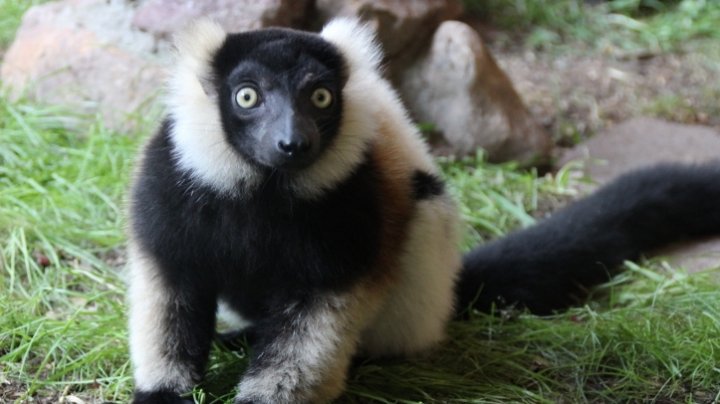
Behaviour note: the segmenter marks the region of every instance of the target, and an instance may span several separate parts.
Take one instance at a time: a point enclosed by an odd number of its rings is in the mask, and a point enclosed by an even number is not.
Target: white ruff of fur
[[[225,138],[215,95],[208,95],[203,87],[201,80],[209,80],[212,74],[210,65],[212,57],[223,44],[226,34],[220,26],[207,20],[200,20],[177,36],[175,42],[178,49],[178,57],[169,84],[169,95],[166,103],[174,124],[170,131],[174,148],[173,152],[179,167],[191,173],[193,179],[214,189],[221,194],[235,194],[255,184],[257,175],[254,168],[250,165],[230,146]]]
[[[170,360],[164,352],[167,341],[166,326],[163,322],[168,305],[172,304],[173,297],[166,293],[166,288],[162,284],[152,259],[143,256],[131,242],[128,249],[129,288],[128,292],[129,308],[129,329],[130,351],[134,368],[135,385],[137,390],[149,392],[161,389],[167,389],[183,391],[190,389],[199,375],[194,374],[191,368],[182,362]]]
[[[401,133],[397,134],[414,149],[415,159],[424,160],[421,166],[433,170],[433,165],[426,155],[426,148],[395,92],[379,71],[382,54],[376,43],[373,30],[356,19],[341,18],[331,21],[321,32],[321,37],[337,47],[347,62],[348,80],[343,90],[343,113],[338,135],[313,165],[294,176],[291,181],[293,190],[300,196],[310,199],[318,197],[348,178],[365,159],[370,146],[377,136],[379,121],[390,122]],[[179,58],[170,82],[170,93],[167,104],[174,123],[171,133],[175,155],[179,167],[190,172],[195,180],[223,194],[236,195],[252,191],[261,181],[260,174],[230,146],[224,136],[216,100],[204,90],[201,81],[211,77],[210,59],[225,41],[226,34],[218,25],[207,21],[200,21],[178,36],[176,41],[179,52]]]

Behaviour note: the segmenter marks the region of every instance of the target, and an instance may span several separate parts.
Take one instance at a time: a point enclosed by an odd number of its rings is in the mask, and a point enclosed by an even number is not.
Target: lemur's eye
[[[236,97],[236,101],[238,105],[242,108],[247,109],[251,108],[257,105],[258,101],[258,93],[254,88],[250,87],[243,87],[237,92]]]
[[[332,102],[332,95],[328,89],[320,87],[313,92],[311,96],[311,100],[316,107],[322,109],[327,108]]]

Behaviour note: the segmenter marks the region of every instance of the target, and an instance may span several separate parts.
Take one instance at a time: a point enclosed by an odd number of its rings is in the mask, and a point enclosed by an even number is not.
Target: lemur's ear
[[[348,59],[348,64],[351,69],[368,70],[377,70],[382,60],[383,55],[379,44],[377,43],[375,30],[369,24],[361,22],[358,18],[351,18],[343,17],[334,19],[327,24],[323,29],[320,35],[326,40],[339,48],[344,56]]]
[[[176,63],[174,75],[176,79],[187,80],[194,76],[208,96],[212,96],[216,93],[212,83],[211,61],[213,56],[225,41],[227,34],[219,24],[209,19],[201,19],[192,23],[186,28],[175,35],[174,43],[178,53]]]

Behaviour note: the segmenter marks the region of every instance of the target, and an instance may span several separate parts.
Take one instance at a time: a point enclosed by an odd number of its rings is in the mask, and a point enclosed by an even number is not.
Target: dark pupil
[[[245,93],[243,96],[243,98],[245,101],[249,101],[251,99],[251,95],[249,93]]]
[[[323,102],[325,98],[324,94],[321,92],[320,91],[317,95],[317,99],[319,102]]]

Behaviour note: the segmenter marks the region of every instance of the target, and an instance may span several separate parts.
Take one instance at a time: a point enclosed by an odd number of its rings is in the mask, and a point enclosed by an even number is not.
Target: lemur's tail
[[[583,296],[586,289],[609,279],[613,272],[624,260],[635,259],[642,253],[669,243],[689,238],[720,233],[720,164],[694,165],[676,165],[668,164],[635,171],[623,176],[589,196],[574,203],[534,226],[511,234],[499,240],[478,247],[464,257],[464,267],[457,285],[458,307],[461,312],[471,306],[482,311],[488,311],[494,304],[499,307],[516,304],[538,314],[546,314],[569,306]]]

